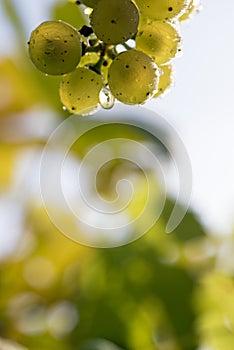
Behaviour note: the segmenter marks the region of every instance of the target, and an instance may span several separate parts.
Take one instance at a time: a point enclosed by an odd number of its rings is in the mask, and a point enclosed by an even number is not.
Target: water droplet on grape
[[[126,43],[130,48],[134,49],[136,47],[136,43],[135,40],[131,39],[129,39],[129,41],[128,39]]]
[[[163,74],[164,76],[164,72],[163,69],[159,68],[157,72],[159,74],[156,76],[161,77]]]
[[[67,110],[66,106],[63,106],[62,108],[65,112]]]
[[[114,106],[115,100],[115,99],[110,90],[104,87],[100,92],[99,97],[99,102],[101,106],[105,109],[110,109]]]
[[[92,8],[87,7],[86,9],[85,7],[84,13],[85,15],[90,16],[92,12]]]
[[[128,50],[123,46],[125,45],[119,44],[118,45],[117,44],[115,48],[117,52],[119,55],[122,51],[123,52]]]

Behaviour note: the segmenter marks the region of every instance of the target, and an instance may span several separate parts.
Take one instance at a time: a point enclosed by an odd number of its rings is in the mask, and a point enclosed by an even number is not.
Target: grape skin
[[[193,14],[197,11],[199,11],[200,3],[200,1],[198,0],[191,0],[188,7],[186,12],[182,14],[179,18],[179,21],[184,21],[190,19]]]
[[[175,75],[173,67],[170,64],[168,65],[159,66],[159,68],[161,72],[158,85],[158,90],[156,94],[152,97],[156,98],[163,95],[171,88],[174,83],[174,75]]]
[[[60,85],[60,97],[61,101],[66,108],[72,113],[84,115],[90,114],[92,112],[97,108],[99,101],[99,94],[101,89],[103,85],[103,81],[101,76],[85,67],[78,67],[75,71],[69,74],[63,76]]]
[[[148,99],[155,93],[157,89],[158,79],[157,73],[158,73],[157,67],[151,58],[142,52],[135,50],[131,50],[120,53],[113,61],[109,69],[108,77],[108,81],[110,89],[113,95],[120,101],[127,104],[142,104]]]
[[[117,44],[125,42],[136,34],[138,26],[139,20],[139,13],[137,8],[134,3],[130,0],[99,0],[93,11],[91,15],[91,25],[95,33],[100,40],[107,44]]]
[[[40,24],[32,33],[29,42],[29,54],[32,61],[39,70],[50,75],[61,75],[73,71],[77,66],[80,60],[82,51],[81,44],[81,39],[77,30],[69,24],[62,21],[47,21]]]
[[[94,8],[98,2],[100,0],[83,0],[82,3],[91,8]]]
[[[148,21],[141,26],[137,35],[136,40],[136,48],[144,52],[153,58],[158,65],[168,63],[171,59],[175,57],[177,53],[181,50],[181,38],[176,28],[171,24],[167,22],[161,21]]]
[[[135,0],[135,2],[139,9],[142,14],[143,15],[153,19],[160,20],[166,20],[171,19],[177,17],[183,13],[184,12],[185,12],[189,4],[189,0]]]

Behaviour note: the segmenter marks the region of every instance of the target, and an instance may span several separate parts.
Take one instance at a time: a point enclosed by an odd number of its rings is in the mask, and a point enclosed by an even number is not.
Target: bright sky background
[[[184,23],[181,29],[183,40],[183,55],[174,61],[176,72],[176,85],[163,99],[151,100],[146,106],[165,117],[178,132],[185,145],[191,160],[193,171],[193,188],[192,205],[210,230],[219,233],[230,233],[234,225],[234,114],[233,110],[234,94],[234,67],[233,63],[234,51],[234,23],[233,19],[234,9],[234,0],[203,0],[203,8],[201,12],[193,17],[190,22]],[[26,18],[25,25],[26,32],[30,33],[31,29],[46,19],[46,9],[53,0],[34,1],[18,0],[16,2]],[[9,37],[9,40],[0,40],[0,55],[15,46],[9,34],[10,28],[6,24],[2,15],[0,3],[1,38]]]
[[[176,69],[176,84],[169,94],[162,99],[148,102],[148,106],[163,115],[176,129],[184,142],[192,163],[193,173],[193,191],[192,204],[205,222],[212,231],[230,233],[234,226],[234,110],[233,106],[234,100],[234,67],[233,63],[234,51],[234,23],[233,19],[234,9],[234,0],[202,0],[203,10],[189,21],[182,26],[183,48],[183,55],[174,61]]]

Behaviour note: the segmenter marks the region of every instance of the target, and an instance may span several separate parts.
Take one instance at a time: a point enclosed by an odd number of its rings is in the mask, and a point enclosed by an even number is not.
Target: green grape
[[[144,53],[136,50],[130,50],[121,53],[114,59],[109,69],[108,77],[108,81],[110,89],[113,95],[120,101],[127,104],[141,104],[143,103],[154,94],[157,89],[158,79],[158,70],[156,65],[150,57]]]
[[[136,37],[136,49],[140,50],[144,52],[153,58],[158,65],[160,65],[169,62],[173,58],[174,58],[178,51],[180,51],[181,38],[176,28],[169,23],[162,21],[155,21],[151,20],[153,21],[148,21],[140,26],[138,33]]]
[[[73,71],[79,63],[81,57],[82,51],[80,35],[76,29],[67,23],[60,21],[46,21],[41,24],[32,32],[29,43],[29,54],[32,61],[39,70],[50,75],[61,75]]]
[[[161,95],[162,95],[173,85],[174,81],[174,74],[173,67],[170,65],[165,65],[163,66],[159,66],[159,68],[161,71],[161,72],[158,85],[158,90],[156,94],[152,97],[156,98]]]
[[[103,85],[102,76],[92,71],[85,67],[79,67],[73,72],[63,76],[60,85],[60,97],[61,101],[66,108],[72,113],[84,115],[90,114],[92,112],[97,108],[99,101],[99,94],[101,89]]]
[[[170,19],[178,16],[181,14],[186,10],[189,3],[189,0],[135,0],[135,2],[138,7],[140,11],[143,15],[153,19],[160,20]]]
[[[179,21],[182,21],[190,19],[190,18],[195,12],[199,10],[199,2],[200,4],[199,0],[191,0],[188,7],[186,12],[182,14],[179,18]]]
[[[91,24],[95,33],[100,40],[107,44],[116,44],[123,43],[134,36],[137,31],[139,20],[139,13],[137,8],[131,0],[99,0],[91,15]]]
[[[98,2],[100,0],[82,0],[82,3],[91,8],[94,8]]]

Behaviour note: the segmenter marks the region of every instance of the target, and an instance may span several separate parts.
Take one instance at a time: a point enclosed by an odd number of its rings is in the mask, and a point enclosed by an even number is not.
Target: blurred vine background
[[[128,245],[110,249],[94,249],[77,244],[62,235],[50,221],[41,201],[39,187],[39,172],[40,156],[50,134],[69,114],[61,108],[58,91],[59,78],[45,76],[36,70],[28,59],[27,42],[31,30],[44,19],[55,18],[67,21],[80,28],[84,21],[83,15],[66,1],[41,1],[40,7],[34,2],[2,0],[0,5],[2,48],[0,60],[0,292],[0,337],[14,341],[29,349],[84,350],[228,350],[234,349],[234,239],[232,235],[223,238],[213,235],[206,231],[195,214],[190,211],[172,235],[165,235],[165,226],[173,205],[173,200],[168,197],[161,217],[145,236]],[[138,133],[123,126],[108,132],[144,142],[153,142],[160,147],[158,140],[151,140],[150,135]],[[107,179],[116,175],[116,163],[103,170],[99,190],[105,196],[111,196],[111,190],[106,187]],[[73,159],[79,161],[94,139],[92,133],[77,147],[73,148]],[[141,174],[123,163],[118,165],[121,169],[121,174],[132,174],[141,185]],[[98,143],[106,137],[101,131],[96,135]],[[163,157],[168,158],[163,149],[159,147]],[[5,348],[0,342],[0,349]]]

